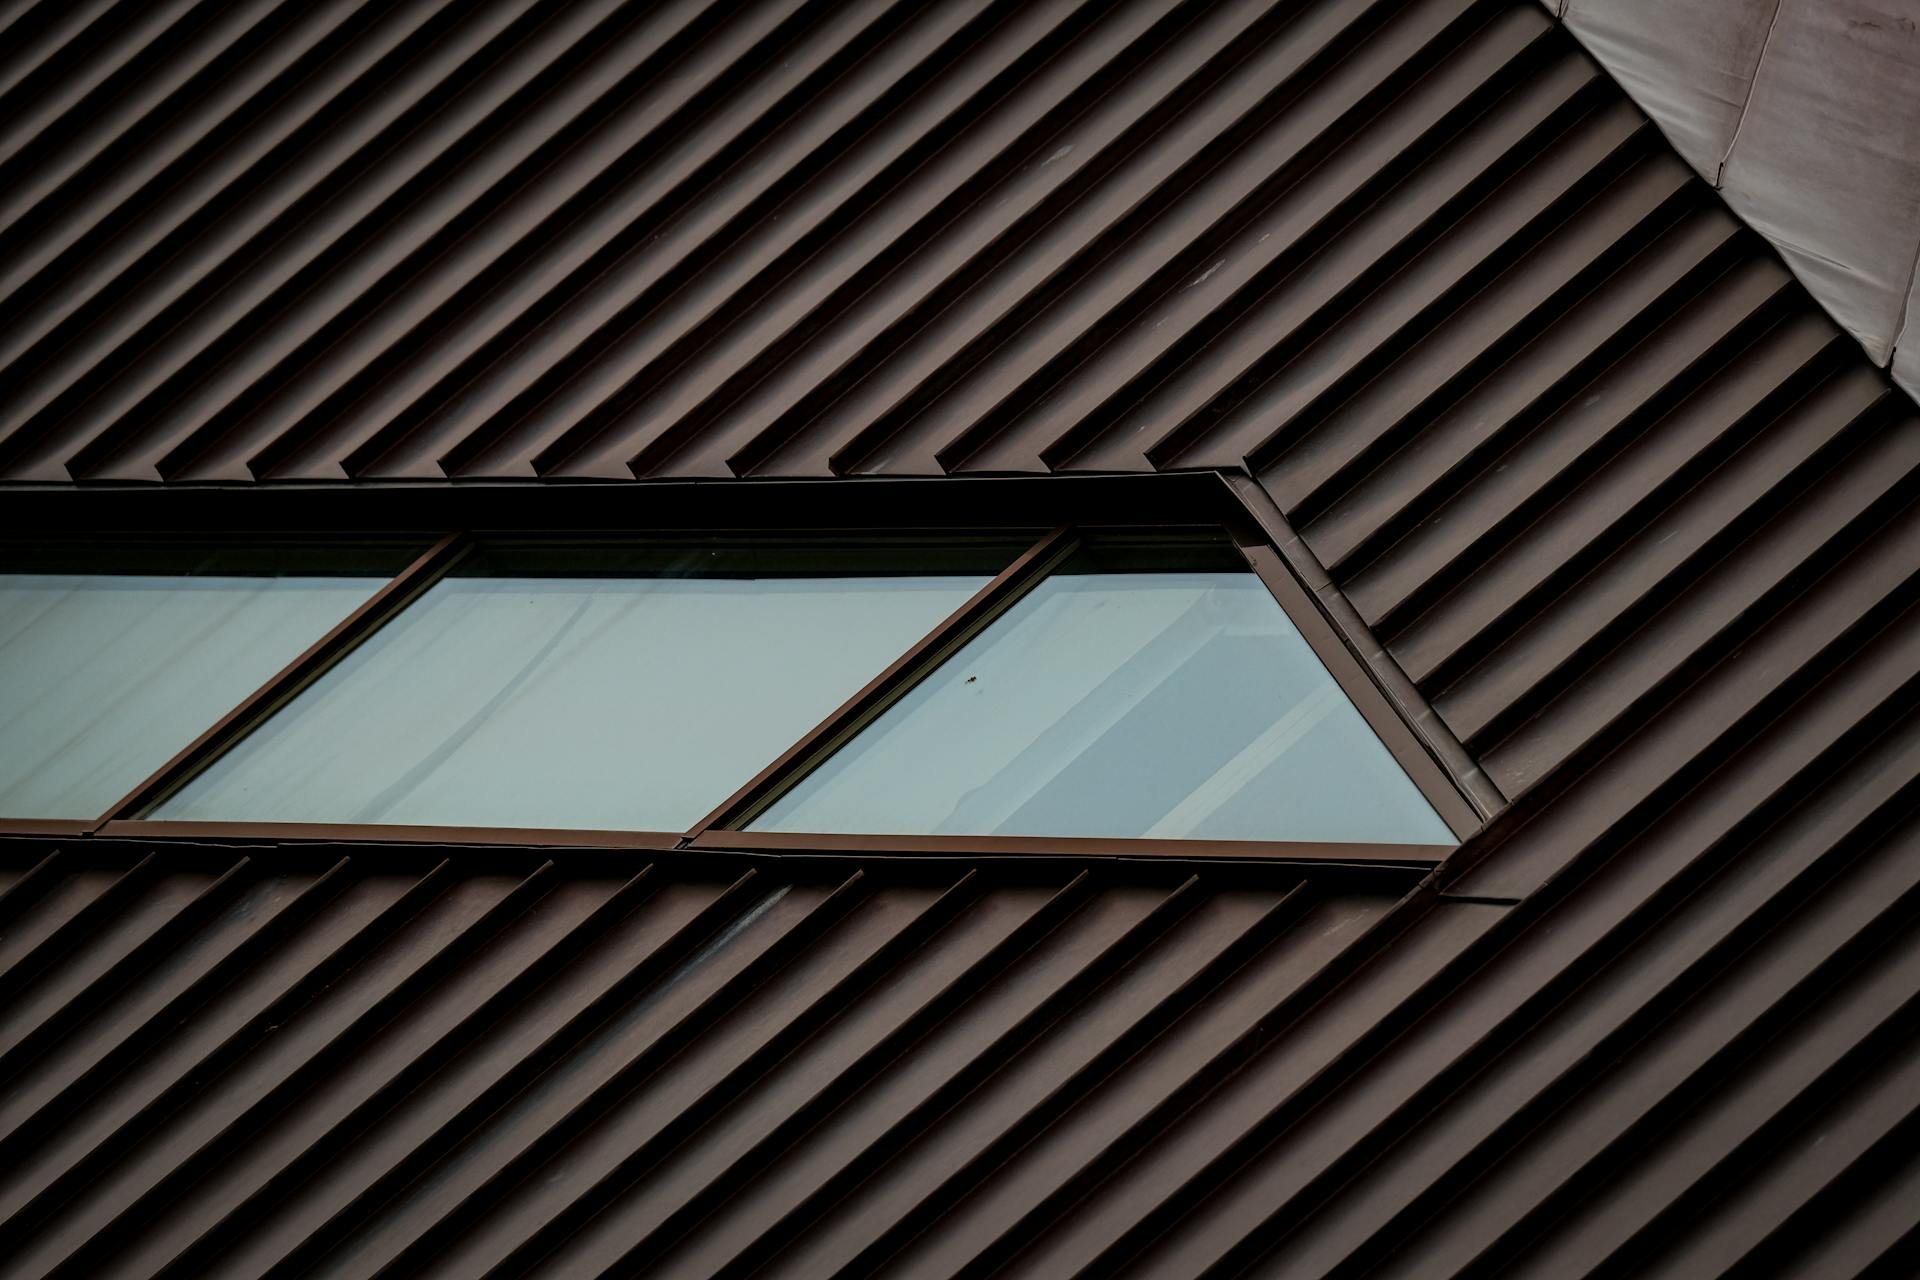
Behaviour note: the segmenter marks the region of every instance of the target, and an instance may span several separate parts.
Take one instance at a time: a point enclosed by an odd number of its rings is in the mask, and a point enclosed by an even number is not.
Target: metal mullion
[[[438,825],[198,821],[124,819],[103,823],[96,833],[99,837],[142,839],[166,838],[219,842],[269,841],[284,844],[311,842],[338,844],[494,845],[521,848],[623,849],[662,852],[674,850],[682,840],[680,832],[575,828],[470,827]]]
[[[1235,541],[1238,549],[1353,706],[1453,833],[1464,842],[1484,825],[1484,819],[1454,783],[1451,776],[1428,751],[1373,678],[1367,667],[1319,612],[1317,601],[1293,574],[1278,551],[1264,541],[1249,544]]]
[[[750,821],[947,660],[955,652],[1019,601],[1079,545],[1076,531],[1064,526],[1045,535],[901,656],[687,832],[689,841],[725,824],[729,829]]]
[[[1256,860],[1305,864],[1350,864],[1428,871],[1453,852],[1452,846],[1434,845],[1040,836],[819,834],[713,829],[691,838],[692,849],[780,853],[861,853],[940,856],[1167,857],[1212,860]]]
[[[90,834],[98,824],[96,820],[46,819],[26,818],[0,818],[0,836],[22,836],[45,837],[82,836]]]
[[[465,531],[446,534],[334,627],[88,825],[94,831],[108,823],[133,818],[167,798],[374,633],[444,575],[463,557],[473,544]]]
[[[1459,833],[1464,842],[1510,803],[1434,710],[1420,689],[1402,672],[1392,655],[1374,640],[1370,628],[1260,484],[1246,475],[1223,477],[1244,521],[1251,521],[1250,538],[1273,549],[1289,578],[1305,596],[1313,629],[1301,632],[1320,653],[1323,640],[1348,655],[1366,686],[1373,691],[1366,705],[1381,705],[1405,736],[1411,736],[1442,773],[1442,794],[1459,794],[1471,812],[1471,830]],[[1376,645],[1372,654],[1358,647],[1362,638]],[[1415,777],[1431,801],[1436,794]]]

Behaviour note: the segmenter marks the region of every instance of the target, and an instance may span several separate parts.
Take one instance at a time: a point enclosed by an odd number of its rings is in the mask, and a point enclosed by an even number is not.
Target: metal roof
[[[1215,1266],[1274,1274],[1718,1274],[1740,1262],[1826,1277],[1898,1254],[1912,1229],[1919,971],[1912,727],[1879,743],[1773,823],[1729,834],[1702,812],[1634,842],[1574,885],[1515,904],[1228,880],[1223,873],[1094,864],[1081,869],[856,868],[796,881],[782,863],[734,868],[467,850],[182,851],[100,842],[9,873],[0,1236],[7,1275],[785,1274],[1209,1274]]]
[[[21,37],[4,109],[15,143],[0,169],[13,209],[5,257],[0,479],[67,482],[887,474],[1213,466],[1288,459],[1287,507],[1403,442],[1437,393],[1557,372],[1694,301],[1700,341],[1724,335],[1787,281],[1586,56],[1540,11],[1472,0],[1306,5],[563,5],[171,6],[131,19],[120,6],[77,33],[67,14],[46,14],[41,43]],[[1521,355],[1558,318],[1562,349]],[[1614,291],[1591,292],[1631,261]]]
[[[389,848],[213,850],[107,841],[4,841],[0,1275],[304,1274],[715,1271],[1074,1274],[1911,1275],[1920,1241],[1914,1157],[1920,879],[1920,420],[1550,17],[1525,0],[1288,4],[203,4],[38,4],[11,20],[0,66],[0,474],[15,518],[112,508],[106,483],[173,490],[493,479],[634,481],[1220,470],[1239,490],[1325,609],[1496,816],[1458,856],[1411,894],[1197,867],[968,865],[762,858],[740,888],[683,852],[623,890],[643,855],[444,853]]]

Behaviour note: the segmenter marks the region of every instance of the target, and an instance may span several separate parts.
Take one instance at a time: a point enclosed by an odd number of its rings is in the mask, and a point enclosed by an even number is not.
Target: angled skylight
[[[969,597],[1014,551],[1003,546],[536,546],[488,546],[470,557],[150,815],[164,820],[680,830],[694,823]]]
[[[99,551],[43,549],[9,555],[0,579],[0,812],[10,817],[91,819],[113,804],[379,589],[407,552],[390,548],[209,547],[182,544]]]
[[[796,833],[1189,839],[1452,845],[1456,838],[1361,716],[1257,576],[1238,563],[1189,549],[1170,557],[1099,546],[1083,548],[749,824],[749,830]]]

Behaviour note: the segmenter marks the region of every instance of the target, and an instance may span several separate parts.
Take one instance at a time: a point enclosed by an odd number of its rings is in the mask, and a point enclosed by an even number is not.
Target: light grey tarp
[[[1916,399],[1920,399],[1920,307],[1916,305],[1915,264],[1920,255],[1920,4],[1913,0],[1541,0],[1651,116],[1692,166],[1719,189],[1739,216],[1774,243],[1791,269],[1837,321]]]

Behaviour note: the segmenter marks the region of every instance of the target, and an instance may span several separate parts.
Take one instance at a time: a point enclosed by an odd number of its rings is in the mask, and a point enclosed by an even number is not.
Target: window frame
[[[175,792],[407,607],[487,538],[562,538],[586,532],[633,538],[752,532],[838,532],[804,516],[821,510],[822,484],[786,485],[780,501],[765,501],[750,525],[695,520],[701,502],[723,488],[769,491],[774,485],[704,485],[668,504],[667,520],[623,528],[620,505],[592,499],[578,505],[587,519],[565,524],[501,519],[523,503],[482,500],[484,518],[438,536],[386,585],[103,813],[92,819],[0,819],[0,834],[203,841],[277,841],[537,846],[760,854],[993,857],[1076,856],[1224,859],[1424,871],[1453,855],[1457,846],[1057,837],[810,834],[744,831],[747,823],[1023,597],[1077,547],[1080,528],[1221,528],[1351,702],[1462,845],[1484,828],[1490,814],[1469,788],[1459,745],[1416,732],[1415,720],[1431,721],[1431,708],[1406,705],[1412,686],[1399,689],[1399,704],[1284,554],[1285,521],[1226,476],[1199,488],[1189,476],[1045,478],[1048,493],[1015,484],[1019,502],[968,501],[992,481],[934,481],[943,491],[934,501],[927,481],[831,482],[831,509],[843,516],[848,491],[862,491],[859,533],[913,528],[917,517],[962,536],[1047,526],[1033,517],[1049,510],[1067,516],[882,671],[686,832],[158,820],[140,817]],[[1143,489],[1174,500],[1145,507],[1131,497]],[[42,523],[34,531],[42,538],[59,536]],[[367,524],[385,535],[392,523]]]

